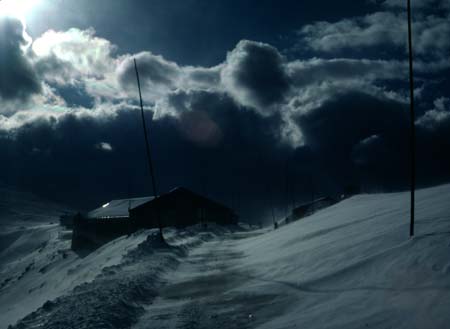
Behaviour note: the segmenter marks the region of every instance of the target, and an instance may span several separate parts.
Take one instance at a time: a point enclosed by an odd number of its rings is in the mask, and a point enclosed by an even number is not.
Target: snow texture
[[[192,328],[450,328],[450,184],[417,191],[416,218],[416,237],[409,239],[409,193],[359,195],[343,201],[303,219],[283,226],[276,230],[235,231],[209,224],[206,231],[200,225],[183,230],[166,229],[167,244],[161,244],[154,230],[142,231],[113,241],[84,258],[68,250],[63,230],[56,225],[42,224],[28,227],[21,235],[27,234],[19,244],[17,240],[6,249],[10,253],[33,240],[44,243],[38,250],[3,259],[1,252],[0,327],[15,323],[14,328]]]

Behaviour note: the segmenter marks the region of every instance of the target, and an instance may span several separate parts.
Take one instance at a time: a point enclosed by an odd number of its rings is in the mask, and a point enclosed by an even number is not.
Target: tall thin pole
[[[274,205],[273,194],[271,197],[271,210],[272,218],[274,229],[277,229],[278,227],[277,223],[275,219],[275,212]]]
[[[289,156],[286,160],[285,167],[285,209],[285,217],[288,218],[289,214],[289,190],[290,192],[289,185]]]
[[[134,60],[134,65],[136,74],[139,93],[141,112],[145,142],[147,158],[151,177],[151,182],[155,199],[156,213],[157,225],[158,223],[160,237],[164,241],[162,226],[159,209],[158,200],[157,200],[159,196],[157,191],[156,182],[153,164],[151,153],[150,145],[147,131],[144,112],[139,75],[137,66],[136,59],[132,59]]]
[[[412,36],[412,29],[411,0],[407,0],[408,30],[408,39],[409,61],[409,69],[410,91],[410,148],[411,164],[411,181],[410,220],[410,237],[414,236],[415,203],[416,170],[415,158],[416,158],[415,150],[416,146],[415,122],[414,99],[414,89],[413,66]]]

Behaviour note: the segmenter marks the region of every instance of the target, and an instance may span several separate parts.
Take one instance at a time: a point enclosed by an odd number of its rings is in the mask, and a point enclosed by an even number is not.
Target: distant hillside
[[[19,189],[0,183],[0,226],[18,226],[23,225],[27,222],[46,223],[57,220],[60,215],[71,210],[66,207],[62,206],[50,201],[40,198],[29,192],[21,191]]]

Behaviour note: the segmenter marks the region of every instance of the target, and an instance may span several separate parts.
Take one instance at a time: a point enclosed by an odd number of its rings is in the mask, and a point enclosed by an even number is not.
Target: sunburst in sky
[[[0,16],[9,16],[13,17],[18,18],[24,23],[26,20],[33,12],[42,2],[42,0],[0,0]]]

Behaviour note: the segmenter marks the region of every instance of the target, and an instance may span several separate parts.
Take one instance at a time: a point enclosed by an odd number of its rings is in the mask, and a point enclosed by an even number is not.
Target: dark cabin
[[[151,197],[145,197],[129,199],[113,200],[96,209],[89,212],[85,216],[79,215],[74,219],[74,232],[71,246],[75,249],[79,247],[96,247],[120,236],[132,233],[140,229],[158,227],[158,216],[163,227],[184,227],[200,223],[212,222],[222,225],[231,225],[237,223],[238,217],[233,210],[219,203],[197,194],[185,188],[179,187],[157,198]]]
[[[337,202],[334,198],[330,197],[325,197],[314,200],[314,201],[303,204],[293,209],[289,219],[293,220],[297,220],[310,215],[319,210],[330,206],[336,203]]]

